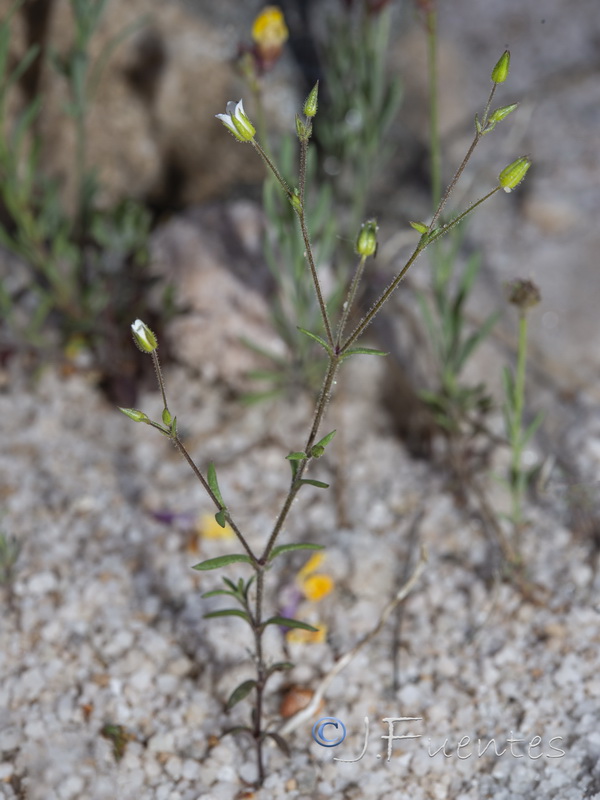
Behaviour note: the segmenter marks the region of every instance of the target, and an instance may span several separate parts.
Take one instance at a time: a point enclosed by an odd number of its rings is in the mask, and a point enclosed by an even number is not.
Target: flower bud
[[[304,115],[309,118],[311,118],[315,116],[317,112],[318,102],[318,90],[319,82],[317,81],[315,85],[309,94],[305,102],[303,109]]]
[[[378,226],[376,220],[372,219],[362,224],[360,231],[357,238],[356,247],[356,252],[363,257],[367,257],[375,255],[377,248],[377,236]]]
[[[119,409],[127,416],[134,421],[139,422],[149,422],[149,419],[145,413],[136,409],[119,407]]]
[[[497,109],[493,111],[489,118],[488,123],[490,124],[494,124],[504,119],[510,114],[518,107],[518,103],[514,103]]]
[[[421,222],[410,221],[410,226],[418,232],[423,235],[429,231],[429,227],[425,224]]]
[[[158,345],[157,339],[155,335],[145,323],[138,318],[131,326],[135,343],[142,352],[151,353],[157,349]]]
[[[524,178],[532,163],[528,156],[524,156],[517,159],[505,168],[499,175],[499,183],[505,192],[511,192]]]
[[[297,213],[301,213],[302,209],[302,204],[301,199],[299,195],[298,189],[294,189],[293,193],[289,195],[289,200],[292,206]]]
[[[499,59],[491,73],[491,79],[495,84],[499,84],[505,82],[509,74],[510,62],[510,51],[506,50]]]
[[[312,123],[308,121],[308,124],[303,121],[299,115],[296,115],[296,130],[299,141],[308,141],[311,135],[312,131]]]

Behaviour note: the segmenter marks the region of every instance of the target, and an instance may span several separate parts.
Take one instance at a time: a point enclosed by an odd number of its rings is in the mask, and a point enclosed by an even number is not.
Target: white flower
[[[226,108],[227,113],[215,115],[227,128],[238,141],[244,142],[253,140],[256,130],[244,111],[243,102],[241,99],[237,104],[233,101],[228,102]]]
[[[158,345],[157,339],[155,335],[147,325],[142,320],[137,319],[131,326],[135,342],[142,352],[151,353],[157,349]]]

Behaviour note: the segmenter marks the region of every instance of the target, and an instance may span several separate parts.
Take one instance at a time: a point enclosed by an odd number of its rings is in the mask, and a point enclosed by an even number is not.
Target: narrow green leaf
[[[269,560],[272,560],[283,553],[301,550],[319,550],[324,549],[324,545],[309,543],[297,543],[293,544],[289,544],[277,546],[272,551]]]
[[[318,632],[319,629],[301,621],[290,618],[278,616],[270,618],[263,623],[263,627],[272,624],[292,628],[297,628],[313,632]]]
[[[219,487],[217,479],[216,470],[214,465],[215,464],[211,462],[208,467],[207,478],[208,483],[211,490],[214,495],[222,508],[225,506],[222,497]]]
[[[226,524],[226,509],[222,509],[215,514],[215,519],[221,528],[225,528]]]
[[[249,679],[243,682],[239,685],[236,688],[231,694],[226,705],[226,710],[228,711],[247,696],[256,686],[256,680]]]
[[[277,662],[269,667],[267,672],[268,676],[275,672],[280,671],[285,671],[293,668],[294,664],[291,662]]]
[[[298,330],[311,338],[318,343],[327,351],[329,355],[333,355],[331,348],[327,343],[327,342],[317,335],[303,328],[298,326]]]
[[[315,446],[323,447],[323,448],[327,446],[331,441],[335,435],[337,430],[333,430],[328,434],[318,441]]]
[[[505,396],[508,404],[511,408],[513,406],[514,394],[514,380],[513,375],[511,371],[508,367],[504,367],[502,374],[503,384]]]
[[[286,456],[286,460],[287,459],[291,461],[297,461],[306,459],[307,457],[306,453],[299,451],[295,452],[293,452]]]
[[[522,443],[523,445],[527,444],[534,434],[542,422],[544,418],[544,412],[540,410],[528,427],[524,430],[522,438]]]
[[[329,488],[329,484],[319,481],[311,479],[303,479],[300,481],[300,485],[306,484],[314,486],[318,488],[322,488],[324,489]]]
[[[193,569],[205,571],[219,568],[234,563],[251,563],[251,560],[249,556],[242,554],[229,554],[206,560],[192,567]]]
[[[247,726],[234,726],[223,731],[220,738],[222,738],[227,735],[235,735],[241,733],[246,733],[253,738],[253,731]]]
[[[233,599],[238,599],[238,594],[227,590],[215,589],[217,590],[212,590],[201,595],[202,598],[207,598],[219,595],[225,595],[230,596],[235,598]]]
[[[251,621],[249,616],[246,612],[239,609],[223,609],[210,612],[206,613],[204,616],[205,619],[211,618],[223,617],[228,616],[235,616],[239,617],[243,619],[251,625]]]
[[[342,353],[342,358],[345,358],[351,355],[360,354],[375,355],[382,356],[386,356],[390,353],[370,348],[362,347],[358,347],[356,348],[351,348]]]

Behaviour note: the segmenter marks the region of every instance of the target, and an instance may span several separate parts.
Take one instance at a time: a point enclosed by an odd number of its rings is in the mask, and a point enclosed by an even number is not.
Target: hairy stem
[[[522,499],[524,487],[523,475],[521,462],[523,449],[522,438],[522,426],[524,403],[526,372],[527,335],[527,314],[525,310],[521,310],[519,318],[519,331],[517,363],[514,386],[513,408],[511,418],[511,432],[512,458],[511,462],[512,472],[511,486],[512,494],[512,510],[515,527],[518,528],[522,521]]]

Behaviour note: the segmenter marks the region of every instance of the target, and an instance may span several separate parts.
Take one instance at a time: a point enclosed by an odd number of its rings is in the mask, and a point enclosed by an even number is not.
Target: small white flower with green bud
[[[141,320],[137,319],[131,326],[135,343],[142,352],[147,353],[152,353],[158,348],[158,342],[156,336],[148,326]]]
[[[376,220],[372,219],[363,223],[357,238],[356,247],[357,254],[366,257],[375,255],[377,248],[377,236],[378,226]]]
[[[492,69],[491,79],[495,84],[499,84],[505,82],[509,74],[510,62],[510,51],[506,50],[502,55],[496,64],[493,70]]]
[[[505,192],[510,192],[519,185],[524,178],[532,163],[530,157],[524,156],[517,159],[505,168],[499,175],[499,181],[500,185]]]
[[[253,141],[256,132],[255,128],[244,111],[242,98],[236,105],[235,101],[228,101],[226,108],[227,113],[215,115],[238,141],[245,142]]]

